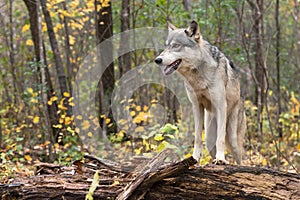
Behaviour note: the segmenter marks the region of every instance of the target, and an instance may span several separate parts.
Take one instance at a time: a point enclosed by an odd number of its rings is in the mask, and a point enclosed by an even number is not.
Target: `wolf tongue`
[[[165,75],[169,75],[170,74],[174,71],[176,70],[172,67],[168,66],[167,65],[163,71]]]

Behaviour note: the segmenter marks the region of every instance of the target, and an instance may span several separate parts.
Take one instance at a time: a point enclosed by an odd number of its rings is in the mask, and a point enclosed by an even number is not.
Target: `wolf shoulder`
[[[205,41],[204,44],[209,51],[210,54],[214,60],[218,63],[218,67],[223,67],[225,71],[225,74],[231,78],[235,78],[234,79],[238,78],[238,69],[234,64],[231,59],[224,54],[218,47],[213,45],[207,41]]]

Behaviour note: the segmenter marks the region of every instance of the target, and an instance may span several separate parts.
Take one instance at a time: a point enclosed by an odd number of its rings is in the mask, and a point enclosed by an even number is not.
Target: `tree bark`
[[[265,60],[264,49],[264,41],[263,43],[264,38],[263,17],[264,7],[263,0],[247,0],[252,10],[252,17],[254,22],[253,26],[254,32],[254,46],[255,54],[254,58],[255,62],[255,69],[254,73],[256,81],[256,104],[258,109],[257,112],[257,118],[258,134],[259,136],[258,139],[260,145],[262,142],[262,122],[261,115],[264,107],[265,99],[266,82],[267,76],[267,68]]]
[[[17,75],[15,63],[15,53],[14,38],[15,36],[13,22],[13,6],[14,0],[9,0],[9,25],[10,23],[9,30],[9,58],[11,70],[12,78],[13,89],[14,97],[14,104],[16,105],[17,103],[19,92],[17,85],[18,85]]]
[[[65,35],[65,45],[66,61],[67,77],[66,77],[69,88],[70,88],[71,88],[71,81],[73,77],[72,76],[73,73],[70,60],[71,58],[70,42],[69,37],[70,34],[69,33],[68,21],[68,17],[66,16],[64,16],[62,20],[63,25],[64,23]],[[67,10],[66,2],[64,0],[62,3],[64,11],[68,11]],[[70,94],[72,97],[72,90],[70,89]]]
[[[184,7],[187,12],[191,12],[192,10],[192,8],[193,0],[183,0],[182,3],[183,1],[183,5]]]
[[[98,62],[100,66],[104,71],[104,72],[99,83],[98,89],[99,97],[99,116],[104,113],[108,118],[112,119],[112,112],[110,106],[111,97],[114,87],[115,82],[114,69],[114,63],[112,62],[113,52],[113,47],[112,43],[107,42],[107,45],[103,49],[98,48]],[[111,3],[110,1],[108,6],[103,6],[101,1],[95,0],[95,18],[96,26],[95,24],[96,32],[96,41],[98,45],[105,40],[113,36],[112,10]],[[104,120],[102,124],[103,136],[105,136],[109,132],[116,132],[116,127],[114,126],[110,127],[108,131]]]
[[[41,60],[39,42],[39,35],[38,20],[37,3],[36,1],[28,0],[23,0],[27,8],[29,17],[30,25],[30,29],[33,42],[36,60],[38,62]]]
[[[123,166],[119,164],[109,164],[105,161],[93,156],[87,156],[83,164],[81,161],[75,161],[72,166],[68,167],[53,164],[41,163],[36,165],[38,175],[22,178],[16,178],[9,184],[0,186],[3,200],[16,198],[21,199],[39,200],[48,199],[62,199],[71,200],[84,199],[88,191],[92,181],[95,170],[98,170],[99,177],[99,184],[93,195],[94,199],[145,199],[149,200],[180,199],[255,199],[300,199],[300,174],[285,173],[264,168],[242,166],[220,165],[209,165],[202,167],[193,167],[195,160],[191,157],[179,162],[173,163],[163,163],[167,155],[163,153],[146,163],[142,162],[144,158],[136,158],[132,160],[132,164],[137,163],[141,163],[134,170],[129,171],[124,169],[129,169],[128,164]]]
[[[279,11],[280,1],[278,0],[276,0],[275,12],[276,30],[276,61],[277,79],[277,103],[278,107],[277,114],[277,124],[278,122],[277,129],[278,135],[281,139],[282,137],[282,123],[280,122],[281,108],[281,96],[280,71],[280,28],[279,15],[280,15]]]
[[[64,96],[65,91],[66,92],[70,94],[70,88],[68,88],[68,86],[66,76],[64,72],[64,69],[62,60],[60,56],[59,46],[58,45],[53,27],[53,26],[49,11],[47,10],[46,1],[47,0],[41,0],[41,5],[44,16],[45,21],[47,26],[47,30],[50,42],[51,48],[53,52],[55,62],[56,66],[56,69],[58,77],[61,95],[63,98]],[[68,109],[67,110],[67,115],[70,116],[71,116],[71,107],[66,103],[65,104],[65,105]],[[67,96],[65,102],[67,102],[68,102],[68,99]]]
[[[131,63],[130,44],[130,36],[129,32],[124,32],[127,31],[130,29],[130,0],[122,0],[121,19],[121,34],[119,52],[128,52],[123,55],[119,55],[119,59],[120,77],[131,69]]]
[[[36,61],[37,66],[38,80],[41,85],[46,87],[45,91],[42,87],[41,92],[43,95],[46,90],[46,94],[43,97],[44,106],[47,110],[47,113],[45,113],[46,119],[49,122],[48,127],[48,132],[52,134],[52,137],[50,134],[49,137],[50,141],[55,142],[50,138],[54,137],[55,138],[59,130],[58,130],[52,126],[58,124],[58,120],[57,110],[58,110],[56,101],[49,106],[47,102],[52,96],[53,92],[53,88],[47,64],[46,63],[46,56],[43,50],[43,45],[41,29],[39,19],[39,11],[38,2],[30,0],[23,0],[27,8],[29,16],[31,36],[33,41]]]

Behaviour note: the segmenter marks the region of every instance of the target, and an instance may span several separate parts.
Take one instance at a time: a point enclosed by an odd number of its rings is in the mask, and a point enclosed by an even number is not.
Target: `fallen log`
[[[281,172],[263,168],[243,166],[219,165],[209,165],[202,167],[193,167],[195,160],[191,157],[179,162],[173,163],[163,163],[167,153],[163,152],[147,163],[137,167],[141,171],[132,170],[132,172],[124,170],[121,165],[117,167],[106,163],[100,159],[91,156],[90,159],[94,160],[93,164],[86,161],[80,165],[77,163],[70,167],[48,164],[39,164],[37,170],[40,174],[30,177],[23,177],[16,178],[9,184],[0,184],[0,192],[2,199],[28,199],[33,200],[37,199],[41,200],[46,199],[64,199],[69,200],[85,199],[92,181],[95,171],[98,170],[99,178],[99,184],[93,195],[94,199],[145,199],[149,200],[166,199],[285,199],[300,199],[300,175],[296,174]],[[127,165],[126,169],[130,169]]]
[[[300,199],[300,176],[295,174],[285,173],[256,167],[238,166],[224,166],[208,165],[203,168],[199,168],[189,171],[176,177],[165,179],[154,185],[145,196],[145,198],[150,200],[155,199],[216,199],[280,199],[284,200],[289,199]]]
[[[116,200],[122,200],[130,198],[131,199],[142,199],[146,193],[148,189],[152,187],[155,183],[160,181],[164,179],[165,178],[175,176],[188,170],[190,166],[191,166],[197,163],[195,159],[192,157],[189,158],[184,160],[180,162],[172,164],[159,168],[155,169],[151,168],[137,177],[134,181],[127,186],[124,191],[117,196]],[[156,166],[157,160],[160,161],[162,156],[158,156],[154,161],[150,163],[152,165],[154,162]]]

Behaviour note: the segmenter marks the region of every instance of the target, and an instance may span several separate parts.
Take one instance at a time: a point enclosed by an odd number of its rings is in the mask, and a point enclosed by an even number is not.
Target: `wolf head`
[[[166,48],[155,60],[156,64],[163,66],[165,66],[163,72],[166,76],[177,70],[180,72],[187,70],[187,68],[193,65],[193,61],[197,61],[199,59],[199,55],[200,51],[198,49],[203,45],[203,41],[199,26],[196,21],[192,21],[187,29],[181,28],[177,28],[169,22],[168,27],[169,31],[168,36],[166,42]]]

